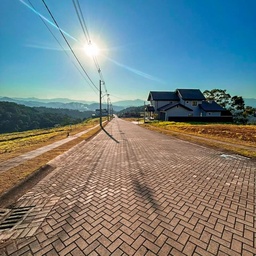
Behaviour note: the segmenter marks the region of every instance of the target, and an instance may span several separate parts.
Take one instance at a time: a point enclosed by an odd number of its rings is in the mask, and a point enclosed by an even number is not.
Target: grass
[[[88,121],[72,127],[63,127],[45,130],[45,129],[17,133],[3,134],[0,135],[0,156],[1,162],[5,161],[16,156],[26,153],[32,150],[52,143],[67,137],[67,131],[71,135],[75,134],[93,127],[99,123],[98,119],[93,119]],[[101,128],[98,126],[91,130],[87,133],[71,141],[62,145],[39,156],[29,160],[5,172],[0,173],[0,195],[2,194],[23,180],[28,176],[43,166],[52,159],[63,153],[76,145],[81,142],[90,138],[98,132]]]
[[[152,130],[160,132],[193,142],[213,147],[230,151],[247,157],[256,158],[256,125],[246,125],[224,124],[201,124],[173,122],[162,122],[156,121],[152,122],[143,124],[144,127]]]
[[[69,132],[69,135],[73,135],[86,129],[88,129],[98,124],[98,119],[89,119],[88,121],[78,124],[70,126],[67,126],[49,129],[44,129],[13,133],[0,134],[0,162],[5,161],[8,159],[27,152],[52,143],[59,140],[66,138]]]

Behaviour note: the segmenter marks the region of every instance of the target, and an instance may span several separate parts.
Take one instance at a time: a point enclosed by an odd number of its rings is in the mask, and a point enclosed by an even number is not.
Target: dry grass
[[[14,157],[25,153],[38,148],[44,146],[51,144],[62,139],[66,138],[68,133],[71,135],[75,135],[75,134],[90,128],[98,124],[98,119],[93,119],[86,122],[79,124],[71,126],[60,127],[56,128],[48,129],[35,130],[23,132],[0,134],[0,163]]]
[[[186,123],[164,122],[152,122],[143,124],[144,127],[152,130],[160,132],[193,142],[218,148],[227,150],[245,156],[249,157],[256,158],[256,125],[245,125],[223,124],[192,124]]]
[[[85,130],[91,128],[97,124],[99,120],[92,120],[92,121],[84,123],[72,128],[72,132],[69,127],[64,127],[57,129],[57,135],[55,129],[48,130],[48,133],[44,130],[40,130],[21,133],[10,134],[6,135],[0,135],[0,148],[4,146],[7,150],[1,152],[1,161],[4,161],[8,159],[21,154],[26,153],[34,149],[47,145],[64,138],[67,136],[67,130],[72,135]],[[76,145],[82,141],[86,140],[90,138],[100,131],[100,127],[98,126],[82,136],[62,145],[39,156],[25,162],[5,172],[0,173],[0,195],[2,194],[23,180],[29,175],[43,166],[52,159],[63,153]],[[9,138],[11,143],[8,143],[7,137]]]

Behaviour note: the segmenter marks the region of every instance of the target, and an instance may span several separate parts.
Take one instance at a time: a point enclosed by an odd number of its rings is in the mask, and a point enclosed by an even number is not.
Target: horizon
[[[44,100],[62,100],[75,101],[96,103],[98,103],[100,102],[96,100],[94,101],[79,99],[64,98],[60,97],[61,98],[45,98],[29,97],[18,97],[2,96],[0,94],[0,98],[4,98],[19,99],[27,99]],[[126,101],[148,101],[146,100],[141,99],[137,98],[133,98],[135,99],[123,99],[118,101],[114,101],[111,103]],[[256,100],[256,96],[255,98],[251,97],[242,97],[243,99],[248,100]],[[233,95],[230,97],[235,96],[240,96],[238,95]]]
[[[1,96],[0,94],[0,98],[4,98],[17,99],[28,99],[45,100],[61,100],[78,101],[82,101],[80,102],[84,101],[89,102],[97,103],[100,102],[96,100],[94,101],[90,101],[79,99],[65,98],[59,97],[61,98],[46,98],[30,97],[17,97],[5,96]],[[125,101],[145,101],[145,100],[137,98],[138,99],[125,99],[117,101],[112,102],[115,103],[113,102]]]
[[[232,96],[256,99],[256,36],[255,31],[256,17],[254,13],[256,2],[252,0],[248,0],[245,5],[242,0],[230,1],[205,1],[201,0],[194,2],[173,0],[160,2],[154,1],[140,2],[133,0],[126,2],[115,0],[103,2],[89,0],[80,4],[92,42],[96,44],[99,49],[97,60],[105,82],[102,95],[109,94],[112,102],[140,99],[147,99],[149,91],[172,91],[179,88],[207,90],[218,89],[224,89]],[[5,97],[50,99],[54,98],[71,98],[76,101],[98,101],[99,96],[98,85],[101,79],[92,59],[86,55],[83,48],[86,42],[74,8],[70,2],[52,2],[48,5],[59,24],[76,55],[95,86],[90,85],[83,72],[70,52],[59,32],[51,21],[51,17],[42,3],[33,3],[35,10],[29,6],[29,1],[23,0],[11,1],[3,0],[1,11],[0,44],[0,94],[9,95]],[[42,22],[42,16],[47,25]],[[54,37],[59,41],[59,45]]]

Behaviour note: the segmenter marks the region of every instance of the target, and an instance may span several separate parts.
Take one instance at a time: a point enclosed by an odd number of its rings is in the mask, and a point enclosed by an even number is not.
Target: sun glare
[[[85,46],[85,51],[87,55],[91,57],[96,56],[99,54],[99,48],[94,44],[89,44]]]

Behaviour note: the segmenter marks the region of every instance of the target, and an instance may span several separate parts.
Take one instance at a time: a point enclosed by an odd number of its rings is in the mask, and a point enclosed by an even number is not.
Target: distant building
[[[102,116],[108,116],[108,112],[107,109],[102,109]],[[98,117],[100,116],[100,109],[96,109],[95,111],[95,115],[93,116]]]
[[[199,89],[177,89],[173,92],[169,91],[150,91],[147,100],[151,103],[146,107],[146,111],[151,115],[157,116],[159,120],[172,121],[198,121],[221,122],[232,122],[232,117],[231,113],[219,105],[214,101],[207,101],[202,93]]]

